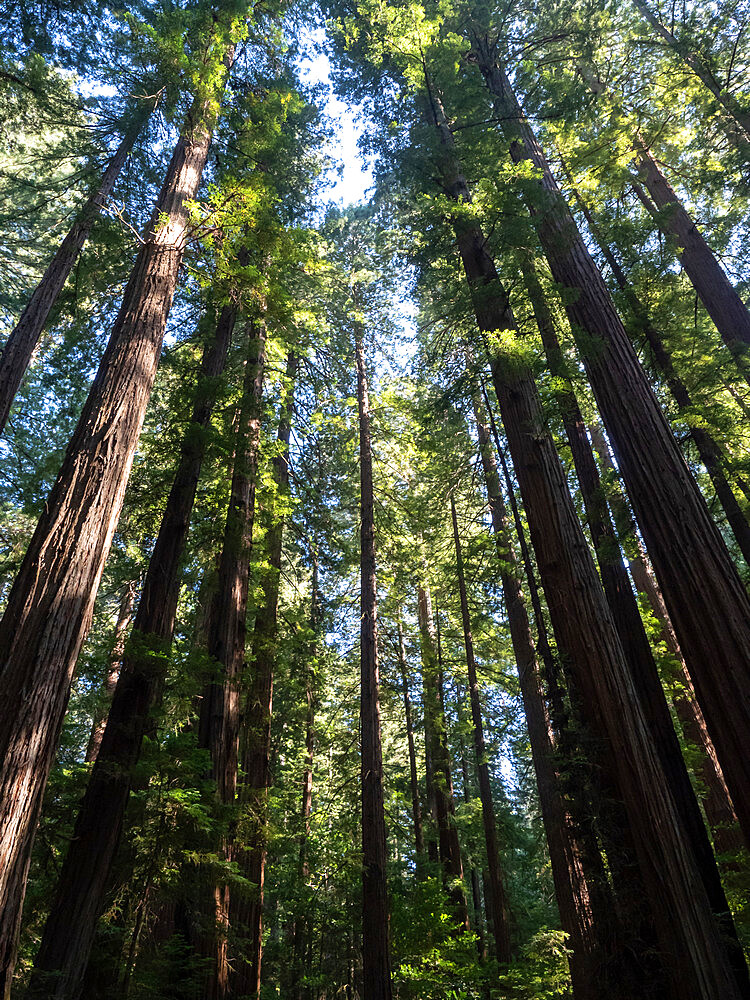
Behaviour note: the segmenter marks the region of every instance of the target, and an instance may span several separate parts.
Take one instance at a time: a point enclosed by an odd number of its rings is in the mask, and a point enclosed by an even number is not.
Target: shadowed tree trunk
[[[510,143],[510,153],[516,163],[529,159],[542,173],[539,194],[544,207],[531,206],[539,235],[555,281],[578,294],[566,298],[566,311],[579,345],[596,401],[613,445],[644,539],[743,829],[750,830],[750,756],[744,750],[750,740],[750,601],[724,542],[689,471],[636,356],[601,275],[588,252],[541,149],[485,36],[473,38],[473,51],[495,103],[495,108]]]
[[[91,622],[95,596],[120,513],[125,490],[152,386],[185,247],[189,215],[188,203],[196,196],[208,154],[227,71],[216,73],[214,66],[188,114],[188,123],[176,145],[147,233],[136,259],[108,345],[60,470],[9,596],[0,628],[0,681],[4,694],[0,715],[0,993],[8,994],[15,957],[17,934],[32,843],[44,790],[59,736],[77,656]],[[212,48],[228,68],[235,51],[223,29],[215,23]],[[21,714],[16,708],[22,700],[28,708]]]
[[[653,362],[674,398],[680,413],[686,421],[701,460],[706,468],[735,539],[746,561],[750,566],[750,525],[724,472],[724,455],[721,447],[700,419],[692,415],[693,402],[686,385],[676,371],[672,358],[660,333],[649,319],[648,312],[628,280],[620,264],[604,239],[592,214],[577,189],[573,186],[573,193],[589,228],[631,310],[639,332],[643,334],[648,344]],[[572,179],[566,168],[566,174],[572,185]]]
[[[480,962],[485,962],[487,958],[487,948],[485,938],[485,920],[483,915],[479,873],[475,865],[471,866],[469,874],[472,898],[472,906],[478,955]],[[460,761],[461,765],[464,803],[469,804],[472,799],[468,760],[462,733],[460,752],[461,751]],[[458,705],[459,719],[462,725],[462,713],[463,692],[459,688],[458,699]],[[490,916],[490,905],[485,892],[485,899],[488,921]],[[483,881],[487,884],[489,874]]]
[[[611,984],[612,976],[619,978],[618,929],[615,925],[613,899],[596,839],[591,830],[591,809],[580,788],[571,787],[576,779],[569,773],[565,796],[556,763],[561,756],[566,770],[572,772],[571,761],[579,752],[571,746],[565,720],[560,718],[560,745],[556,752],[548,718],[530,626],[519,581],[519,570],[510,541],[498,474],[480,400],[476,395],[473,402],[486,487],[501,569],[501,579],[533,761],[562,927],[569,936],[571,978],[576,1000],[608,1000],[616,993]],[[532,567],[510,475],[497,441],[533,607],[540,631],[540,650],[552,683],[557,669],[552,659]]]
[[[144,99],[143,105],[138,108],[117,149],[111,158],[97,187],[89,196],[46,270],[14,328],[11,332],[0,356],[0,434],[4,430],[13,401],[22,381],[50,313],[102,208],[107,201],[138,136],[154,106],[153,99]]]
[[[97,708],[85,756],[85,762],[90,763],[96,760],[107,723],[107,717],[119,676],[126,642],[128,628],[131,622],[137,589],[137,581],[132,581],[126,588],[120,603],[114,637],[102,693],[103,697],[102,702]]]
[[[565,360],[533,261],[528,260],[524,275],[550,369],[557,381],[557,399],[572,454],[600,572],[602,584],[639,699],[672,794],[691,844],[695,860],[724,939],[737,978],[738,988],[750,997],[750,981],[703,819],[683,758],[657,668],[625,566],[614,526],[611,521],[593,452],[579,406],[567,373]]]
[[[473,737],[482,813],[489,878],[488,883],[490,897],[488,904],[492,917],[492,928],[497,961],[506,965],[511,960],[511,946],[509,920],[503,873],[500,862],[498,836],[484,735],[482,715],[470,618],[455,503],[451,497],[451,511],[463,629],[467,663],[473,728]]]
[[[546,430],[540,400],[530,371],[517,356],[509,357],[490,350],[493,379],[523,500],[557,642],[584,703],[590,708],[601,739],[608,742],[639,856],[675,995],[684,1000],[705,1000],[739,996],[706,893],[700,881],[680,817],[667,786],[590,553],[568,491],[552,439]],[[515,321],[481,229],[474,220],[456,216],[453,223],[478,325],[485,338],[498,331],[516,331]],[[441,167],[443,186],[457,202],[470,201],[469,189],[456,161],[453,139],[435,95],[430,93],[433,121],[441,141]]]
[[[107,719],[97,757],[84,796],[37,955],[30,990],[49,996],[49,977],[55,976],[55,997],[76,997],[86,967],[98,919],[102,910],[109,873],[114,860],[131,787],[132,770],[139,759],[143,738],[160,695],[173,631],[180,587],[180,563],[185,545],[205,447],[205,431],[212,412],[235,321],[235,310],[227,306],[221,311],[212,340],[204,348],[191,421],[182,446],[180,460],[165,508]]]
[[[236,977],[231,990],[239,996],[260,996],[261,979],[264,890],[268,832],[268,793],[270,781],[271,723],[283,538],[286,517],[284,511],[275,515],[265,537],[265,552],[267,567],[262,579],[262,598],[256,614],[253,636],[251,680],[245,707],[246,730],[243,763],[244,777],[238,793],[244,817],[250,832],[243,837],[243,848],[238,860],[244,875],[253,885],[251,901],[240,900],[236,922],[247,925],[249,941],[235,961]],[[278,500],[284,505],[289,491],[289,449],[294,401],[294,385],[298,364],[296,354],[290,350],[287,357],[285,397],[281,407],[277,438],[280,449],[273,459],[273,468]]]
[[[355,348],[358,392],[361,504],[361,740],[363,932],[363,1000],[389,1000],[392,996],[386,866],[387,858],[383,790],[377,638],[377,603],[373,468],[372,463],[369,395],[362,326],[357,320],[355,324]]]
[[[423,855],[425,849],[423,832],[417,764],[411,708],[404,639],[402,623],[400,619],[397,624],[398,634],[398,661],[402,685],[410,769],[410,786],[412,801],[412,815],[414,827],[415,845],[417,856]]]
[[[209,685],[203,696],[199,725],[199,746],[209,749],[219,808],[223,813],[235,804],[237,782],[240,715],[240,687],[245,660],[246,623],[261,426],[263,384],[267,333],[265,323],[249,321],[247,327],[249,343],[236,443],[231,488],[218,575],[218,587],[212,610],[207,652],[222,668],[221,679]],[[225,881],[211,886],[215,932],[210,947],[214,965],[206,996],[212,1000],[220,1000],[228,995],[230,970],[228,948],[230,912],[230,889]],[[226,862],[234,861],[233,822],[227,828],[218,851]]]
[[[418,613],[422,662],[425,737],[431,763],[437,828],[439,857],[443,870],[446,889],[453,908],[457,934],[469,930],[467,903],[463,880],[463,868],[458,833],[455,822],[455,806],[448,748],[446,725],[442,702],[441,682],[429,588],[420,586],[418,590]]]
[[[650,196],[646,197],[639,184],[635,184],[633,188],[646,209],[654,218],[659,228],[673,243],[677,250],[677,255],[700,299],[745,378],[750,380],[750,313],[711,249],[659,167],[648,147],[639,137],[634,146],[638,172]]]

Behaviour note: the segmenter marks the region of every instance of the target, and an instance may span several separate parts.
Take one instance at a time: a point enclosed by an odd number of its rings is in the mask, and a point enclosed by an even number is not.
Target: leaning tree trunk
[[[131,786],[132,771],[139,759],[142,742],[154,706],[158,703],[174,626],[180,586],[180,563],[185,545],[205,447],[203,432],[211,416],[216,395],[216,382],[224,367],[235,319],[234,308],[223,308],[213,337],[204,350],[191,421],[183,442],[180,461],[167,501],[133,625],[131,642],[127,645],[98,753],[79,812],[35,963],[29,995],[76,998],[85,972],[112,864],[116,853]]]
[[[247,605],[261,431],[262,399],[266,346],[266,327],[264,322],[249,321],[248,326],[248,350],[236,442],[233,473],[218,575],[218,587],[211,614],[211,625],[208,638],[208,654],[222,667],[222,679],[209,685],[202,698],[198,741],[200,746],[209,750],[218,803],[225,809],[234,805],[237,783],[240,716],[240,686],[245,659]],[[209,946],[213,962],[207,996],[212,1000],[228,996],[230,971],[228,944],[230,913],[230,886],[225,882],[211,885],[209,906],[213,908],[212,918],[215,930]],[[225,832],[218,850],[228,864],[234,860],[235,849],[231,833]]]
[[[90,764],[95,761],[99,751],[106,726],[108,713],[117,684],[120,673],[127,635],[131,620],[136,597],[137,585],[136,581],[131,581],[126,587],[119,606],[114,636],[114,640],[107,664],[107,670],[102,692],[102,704],[97,707],[85,755],[85,761]]]
[[[6,342],[0,357],[0,435],[4,430],[13,401],[22,381],[50,313],[102,208],[105,204],[117,180],[153,105],[149,103],[140,108],[108,164],[97,187],[90,195],[78,214],[75,221],[55,254]]]
[[[264,887],[268,832],[268,793],[270,782],[271,729],[273,690],[283,539],[285,516],[275,516],[265,536],[265,552],[267,567],[262,580],[262,599],[257,609],[253,635],[252,678],[245,706],[245,750],[243,756],[244,777],[239,789],[239,798],[243,814],[249,823],[249,831],[238,859],[244,875],[252,885],[252,899],[247,906],[243,900],[237,908],[239,921],[247,925],[248,943],[234,963],[236,974],[231,991],[239,996],[260,997],[261,982]],[[286,371],[286,396],[281,408],[277,438],[280,450],[273,458],[274,478],[279,501],[284,504],[289,490],[289,453],[295,381],[298,363],[295,353],[289,350]]]
[[[364,332],[360,323],[355,324],[355,351],[357,372],[360,448],[361,527],[361,739],[363,934],[363,1000],[390,1000],[392,993],[389,945],[389,924],[386,867],[387,857],[383,789],[377,637],[377,603],[373,468],[372,463],[369,393],[363,338]]]
[[[650,197],[646,197],[639,185],[634,185],[634,190],[663,233],[672,240],[682,265],[704,306],[746,380],[750,380],[750,313],[711,249],[659,167],[648,147],[639,137],[634,145],[636,166]]]
[[[704,62],[691,48],[676,37],[653,13],[644,0],[633,0],[634,5],[654,31],[696,75],[731,119],[731,126],[727,131],[731,140],[746,156],[750,155],[750,112],[742,107],[736,99],[717,78],[712,71],[708,63]]]
[[[442,704],[442,690],[436,644],[430,594],[426,585],[418,588],[418,614],[422,660],[425,740],[432,769],[432,780],[438,836],[438,850],[446,887],[453,911],[457,934],[469,930],[467,902],[464,888],[461,852],[455,820],[455,806],[447,739],[446,722]]]
[[[152,386],[186,242],[190,201],[195,197],[207,159],[225,75],[214,73],[191,109],[188,126],[178,141],[148,231],[137,257],[109,343],[58,475],[11,591],[0,627],[0,676],[3,692],[0,720],[0,992],[8,994],[14,961],[18,928],[33,837],[68,698],[72,673],[81,646],[90,625],[96,592],[122,506],[126,486]],[[232,44],[224,51],[227,65],[234,51]]]
[[[672,358],[661,334],[650,320],[647,310],[627,278],[619,262],[605,240],[590,210],[577,189],[573,187],[573,194],[586,221],[587,225],[625,298],[636,322],[638,331],[642,333],[648,344],[653,362],[674,398],[680,413],[686,421],[700,458],[708,473],[731,530],[746,562],[750,567],[750,525],[725,474],[723,449],[700,419],[693,416],[693,401],[686,385],[677,372]]]
[[[596,839],[591,830],[590,809],[580,795],[564,794],[557,765],[562,746],[556,752],[546,708],[533,640],[519,580],[519,570],[510,541],[498,474],[480,401],[476,396],[473,402],[483,468],[493,527],[500,559],[502,587],[526,720],[543,821],[547,840],[557,903],[563,930],[568,934],[569,962],[575,1000],[609,1000],[618,993],[610,980],[619,962],[616,927],[614,923],[613,899]],[[512,481],[501,451],[508,496],[513,506],[514,521],[535,613],[541,624],[541,652],[545,659],[551,659],[524,530],[514,498]],[[555,664],[547,664],[547,673],[553,673]],[[571,763],[563,755],[563,767]],[[567,742],[564,730],[561,742]]]
[[[533,205],[538,232],[556,283],[577,293],[566,297],[566,308],[596,400],[615,451],[651,559],[743,829],[750,830],[750,758],[745,749],[750,741],[750,598],[649,385],[601,275],[588,252],[569,209],[561,195],[542,150],[525,119],[508,80],[485,39],[476,38],[473,47],[507,135],[511,140],[511,156],[518,162],[530,159],[542,174],[540,194],[545,203],[543,212]]]
[[[489,898],[488,907],[492,916],[492,926],[496,957],[499,963],[506,964],[511,961],[511,946],[508,910],[503,874],[500,862],[498,835],[488,766],[478,682],[462,555],[455,503],[451,497],[451,511],[463,629],[467,663],[473,728],[473,737],[487,857]]]
[[[623,560],[616,532],[608,511],[593,451],[573,388],[568,376],[564,357],[533,260],[524,267],[525,280],[550,369],[558,384],[557,396],[563,424],[569,442],[599,568],[602,584],[630,671],[633,685],[641,704],[670,789],[691,845],[695,861],[717,920],[721,927],[729,958],[735,970],[739,990],[750,996],[750,983],[744,958],[721,882],[713,851],[682,754],[651,648]],[[632,887],[628,885],[628,895],[632,895]]]
[[[404,639],[402,623],[400,619],[397,624],[398,632],[398,658],[399,668],[402,684],[410,770],[410,786],[412,801],[412,814],[414,829],[416,854],[418,858],[424,855],[425,850],[416,754],[412,718]]]
[[[710,905],[699,876],[682,822],[670,793],[608,607],[551,438],[545,427],[541,404],[531,372],[515,357],[505,357],[491,350],[493,380],[526,512],[558,647],[575,680],[577,690],[598,721],[600,736],[608,742],[617,770],[616,776],[633,834],[675,994],[681,1000],[716,1000],[739,996]],[[517,332],[515,321],[481,228],[471,219],[456,217],[453,223],[478,325],[485,338],[498,331]],[[456,159],[452,136],[435,97],[431,94],[433,121],[441,139],[443,185],[457,202],[466,202],[471,196]]]

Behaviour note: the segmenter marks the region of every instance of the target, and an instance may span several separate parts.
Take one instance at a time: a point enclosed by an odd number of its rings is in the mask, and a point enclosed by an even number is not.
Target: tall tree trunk
[[[725,513],[727,520],[745,560],[750,567],[750,525],[725,474],[723,450],[703,422],[692,415],[693,401],[686,385],[675,369],[674,363],[661,334],[652,323],[646,309],[628,280],[619,262],[605,240],[590,210],[574,185],[573,193],[589,228],[631,310],[639,331],[646,339],[655,365],[677,404],[678,410],[686,421],[701,460],[710,477],[718,499]],[[572,184],[572,179],[566,168],[566,174]]]
[[[111,158],[96,188],[88,197],[37,286],[16,325],[10,334],[0,356],[0,435],[4,430],[13,401],[22,381],[49,315],[102,208],[107,201],[138,136],[154,105],[152,99],[148,99],[136,112],[117,149]]]
[[[451,496],[451,511],[463,629],[467,663],[476,765],[482,811],[489,880],[488,885],[490,895],[489,908],[492,914],[492,926],[496,958],[502,965],[511,961],[511,942],[507,900],[500,859],[496,820],[488,766],[474,649],[455,503]]]
[[[126,644],[127,633],[131,620],[136,597],[137,585],[136,581],[131,581],[126,587],[119,606],[113,644],[110,654],[102,694],[102,703],[97,707],[85,756],[85,762],[90,763],[96,760],[106,726],[108,712],[117,685]]]
[[[750,741],[750,601],[723,540],[688,469],[632,347],[602,277],[587,250],[571,214],[558,189],[543,152],[528,125],[508,81],[486,40],[475,39],[474,49],[507,135],[511,138],[511,156],[518,162],[529,159],[541,170],[545,210],[535,214],[538,232],[556,282],[578,294],[566,298],[566,309],[580,349],[594,394],[616,454],[637,518],[743,829],[750,830],[750,756],[744,750]]]
[[[675,994],[681,1000],[735,998],[739,996],[706,893],[700,881],[683,826],[670,792],[631,678],[585,537],[575,511],[552,440],[546,429],[540,401],[531,372],[515,357],[504,357],[491,350],[493,380],[523,500],[557,642],[602,739],[607,741],[617,769],[616,776],[637,846],[644,882],[648,890]],[[453,223],[478,325],[485,337],[498,331],[516,331],[515,321],[481,229],[474,220],[456,216]],[[435,96],[431,94],[433,120],[442,142],[442,177],[444,186],[457,202],[470,201],[469,189],[456,161],[453,139]]]
[[[457,933],[469,930],[467,903],[463,880],[463,868],[457,828],[455,822],[455,806],[447,739],[446,723],[443,709],[439,665],[435,642],[435,633],[429,589],[426,585],[418,588],[418,613],[422,659],[425,739],[432,768],[432,779],[438,835],[439,858],[442,865],[447,892],[453,908]]]
[[[750,111],[743,108],[736,99],[716,77],[708,64],[685,43],[679,39],[652,13],[645,0],[633,0],[634,5],[654,31],[684,62],[701,81],[732,121],[732,127],[728,129],[729,137],[738,148],[747,156],[750,151]]]
[[[143,739],[153,710],[159,701],[179,597],[180,569],[205,447],[204,430],[210,419],[216,396],[217,380],[223,370],[235,320],[235,310],[227,306],[221,311],[213,339],[205,345],[191,420],[182,445],[180,460],[165,508],[149,566],[101,742],[56,889],[55,898],[43,932],[30,989],[46,997],[52,987],[56,998],[76,998],[87,964],[99,915],[102,911],[109,873],[116,853],[131,786],[132,771],[139,758]]]
[[[318,648],[320,621],[319,576],[317,546],[313,544],[312,553],[313,564],[310,615],[310,628],[312,635],[309,652],[305,664],[305,690],[306,706],[305,729],[305,760],[303,772],[301,805],[302,830],[300,835],[298,876],[300,884],[306,883],[309,876],[308,845],[311,827],[314,755],[315,737],[315,680],[314,665]],[[300,981],[310,922],[309,914],[304,910],[296,914],[294,922],[293,959],[290,992],[292,1000],[303,1000]]]
[[[487,958],[487,949],[485,939],[485,921],[483,917],[479,875],[476,866],[472,865],[469,874],[472,898],[472,906],[478,955],[480,962],[485,962]],[[466,747],[462,736],[461,747],[461,765],[464,803],[468,805],[472,799],[468,760],[466,752]],[[459,689],[459,719],[462,715],[461,707],[463,700],[463,692]],[[490,904],[489,900],[486,896],[485,901],[489,917]],[[493,923],[489,919],[487,923]],[[486,881],[490,880],[488,875]]]
[[[418,857],[424,854],[425,849],[422,820],[417,763],[411,707],[402,621],[397,622],[398,636],[398,661],[402,684],[410,770],[410,785],[412,801],[412,815],[414,827],[415,845],[416,853]]]
[[[652,214],[659,228],[673,243],[679,259],[699,297],[746,380],[750,380],[750,313],[711,249],[660,168],[645,142],[639,137],[634,144],[636,166],[650,196],[646,197],[639,185],[635,184],[634,189],[647,211]]]
[[[557,395],[563,423],[570,446],[600,571],[602,584],[631,674],[631,679],[650,729],[671,792],[680,815],[708,896],[725,940],[729,958],[735,970],[739,989],[750,997],[750,980],[706,829],[681,751],[657,668],[625,566],[615,530],[608,511],[595,459],[578,403],[568,376],[564,357],[533,261],[528,261],[524,274],[550,369],[559,386]]]
[[[137,257],[110,340],[59,473],[11,591],[0,627],[0,681],[3,691],[0,722],[0,992],[8,995],[15,958],[17,936],[33,837],[70,690],[71,677],[80,648],[90,625],[96,592],[122,506],[126,486],[152,386],[185,246],[190,202],[197,193],[208,154],[227,70],[212,75],[189,112],[189,121],[176,146],[148,231]],[[234,47],[221,32],[225,66],[231,63]]]
[[[248,928],[249,943],[235,963],[236,977],[232,990],[239,995],[259,997],[261,981],[264,889],[268,831],[268,792],[270,780],[271,727],[278,609],[285,516],[276,514],[265,536],[265,553],[268,567],[262,578],[262,600],[257,610],[253,636],[252,677],[245,707],[246,732],[243,764],[244,778],[239,790],[239,796],[244,816],[250,820],[250,832],[239,860],[244,875],[253,885],[251,900],[238,908]],[[294,401],[294,386],[298,365],[297,355],[290,350],[287,357],[285,397],[281,407],[277,438],[280,449],[272,461],[278,500],[283,504],[286,500],[289,488],[289,448]]]
[[[362,326],[358,321],[355,325],[355,350],[358,388],[361,506],[361,755],[363,883],[363,1000],[388,1000],[392,997],[386,865],[387,860],[383,789],[377,638],[377,603],[373,468],[372,463],[369,395]]]
[[[629,562],[631,575],[636,589],[646,597],[661,625],[661,637],[679,667],[681,692],[672,699],[684,736],[701,750],[700,774],[707,790],[702,800],[717,851],[723,853],[736,853],[745,843],[738,825],[735,811],[709,734],[694,692],[680,648],[659,589],[639,540],[624,496],[615,494],[610,497],[620,537],[632,538],[635,543],[635,554],[630,554]],[[603,466],[614,478],[617,474],[603,434],[598,426],[594,425],[591,430],[592,439]]]
[[[212,611],[207,653],[222,666],[222,680],[210,684],[203,697],[199,726],[199,745],[210,751],[217,798],[221,811],[235,804],[237,782],[240,715],[240,686],[245,661],[246,621],[261,430],[262,400],[266,345],[266,327],[264,322],[249,321],[247,327],[249,341],[229,503],[218,575],[218,589]],[[224,882],[212,886],[215,932],[211,950],[214,963],[207,996],[212,1000],[220,1000],[228,995],[230,970],[228,947],[230,912],[230,886]],[[223,835],[220,851],[225,861],[232,862],[236,856],[231,827]]]
[[[591,818],[579,814],[589,811],[580,794],[563,794],[535,650],[519,580],[519,570],[510,541],[498,473],[480,400],[475,396],[473,401],[482,463],[501,569],[501,581],[524,709],[561,923],[570,947],[569,965],[576,1000],[603,1000],[612,996],[610,981],[615,941],[612,924],[613,901],[595,837],[583,831],[589,827]],[[536,616],[540,623],[542,655],[552,661],[523,527],[515,501],[509,472],[500,451],[509,496],[513,505],[514,520]],[[548,662],[547,673],[554,674],[556,667]],[[564,731],[560,743],[567,743]]]

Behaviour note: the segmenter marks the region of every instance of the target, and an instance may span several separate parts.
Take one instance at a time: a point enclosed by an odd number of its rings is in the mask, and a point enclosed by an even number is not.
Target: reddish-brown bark
[[[201,433],[209,421],[216,394],[216,382],[223,369],[234,324],[235,310],[226,306],[219,318],[213,340],[205,347],[191,420],[147,572],[141,596],[102,739],[61,872],[53,905],[43,932],[30,991],[38,989],[43,996],[49,997],[48,976],[55,976],[56,997],[75,997],[86,966],[98,918],[102,909],[109,872],[116,852],[131,786],[132,771],[139,758],[142,741],[160,695],[177,608],[180,580],[179,570],[201,468],[205,440]]]
[[[451,497],[451,512],[457,571],[469,684],[469,689],[473,728],[473,737],[487,857],[489,899],[488,907],[492,915],[492,930],[495,943],[495,954],[500,964],[507,964],[511,959],[511,939],[505,881],[500,861],[498,835],[489,773],[471,624],[455,503]]]
[[[405,647],[402,622],[399,620],[397,624],[398,632],[398,662],[402,685],[410,769],[410,786],[412,801],[412,815],[414,827],[415,847],[418,856],[423,855],[425,850],[416,755],[407,669]]]
[[[94,223],[112,190],[153,106],[150,100],[140,108],[109,162],[97,187],[88,197],[45,272],[6,342],[0,357],[0,434],[4,429],[13,401],[38,343],[48,317],[87,239]]]
[[[493,380],[526,512],[557,643],[583,701],[592,713],[600,738],[607,741],[633,836],[675,996],[705,1000],[739,996],[708,898],[701,883],[681,819],[672,798],[630,675],[586,540],[576,516],[554,445],[545,427],[541,405],[531,373],[518,357],[499,355],[490,349]],[[478,325],[484,336],[516,329],[515,321],[481,229],[473,220],[454,218],[454,229]],[[430,94],[433,121],[441,140],[441,170],[444,187],[457,202],[470,201],[470,193],[456,161],[452,135],[435,96]]]
[[[15,958],[15,944],[32,841],[68,698],[75,661],[91,621],[95,595],[118,520],[126,486],[154,378],[186,242],[190,200],[195,197],[207,159],[221,90],[196,100],[186,128],[177,143],[145,239],[138,254],[106,350],[59,473],[11,591],[0,627],[0,665],[3,693],[0,720],[0,992],[7,996]],[[27,707],[22,714],[16,710],[21,702]]]
[[[212,608],[207,652],[222,668],[221,679],[209,685],[203,695],[199,724],[198,745],[209,750],[218,801],[221,807],[234,806],[237,786],[240,716],[240,687],[245,662],[246,620],[261,430],[262,400],[266,345],[266,327],[264,322],[249,321],[247,325],[248,349],[237,433],[230,495],[219,567],[217,592]],[[226,882],[211,887],[215,931],[210,947],[214,967],[207,988],[210,1000],[219,1000],[229,994],[230,968],[228,942],[230,915],[230,890]],[[232,835],[227,831],[219,848],[224,859],[230,863],[236,855]]]
[[[389,938],[389,921],[386,868],[387,856],[383,788],[377,637],[377,601],[374,499],[369,392],[362,326],[358,321],[355,326],[355,353],[357,373],[359,419],[361,546],[361,742],[363,929],[363,1000],[390,1000],[392,992]]]
[[[511,157],[518,162],[529,159],[542,173],[539,191],[544,210],[534,205],[536,227],[556,283],[577,293],[566,297],[566,309],[601,414],[606,427],[672,621],[743,829],[750,830],[750,756],[744,751],[750,740],[750,599],[696,483],[688,469],[631,344],[602,277],[590,255],[557,186],[546,159],[486,38],[473,38],[473,49],[510,142]]]

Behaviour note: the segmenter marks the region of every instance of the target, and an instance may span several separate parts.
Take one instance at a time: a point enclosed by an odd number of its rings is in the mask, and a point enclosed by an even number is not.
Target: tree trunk
[[[210,684],[203,697],[199,726],[199,745],[210,751],[219,809],[234,806],[237,784],[240,713],[240,686],[245,662],[246,620],[261,429],[262,400],[266,344],[266,327],[264,322],[249,321],[247,327],[249,341],[229,503],[218,575],[218,588],[212,614],[207,653],[222,666],[222,681]],[[207,997],[218,1000],[228,995],[230,970],[228,944],[230,895],[227,883],[212,886],[215,932],[211,948],[214,964]],[[220,851],[225,861],[232,862],[236,853],[231,830],[224,832]]]
[[[86,763],[93,763],[97,757],[107,722],[108,711],[117,685],[125,649],[128,628],[131,622],[138,584],[132,580],[126,587],[118,611],[118,616],[115,628],[114,639],[108,663],[102,694],[102,703],[97,707],[85,756]]]
[[[399,645],[398,650],[398,660],[402,684],[410,769],[410,785],[412,801],[412,813],[414,828],[416,853],[418,857],[423,856],[425,848],[423,831],[416,755],[407,670],[403,628],[400,618],[397,624]]]
[[[426,586],[418,588],[418,613],[422,659],[425,741],[428,746],[431,765],[438,837],[439,858],[442,865],[446,888],[453,910],[457,934],[469,930],[467,903],[463,880],[463,870],[458,833],[455,822],[455,810],[445,718],[442,703],[440,672],[435,643],[435,634],[429,590]]]
[[[709,65],[671,32],[652,12],[644,0],[633,0],[634,5],[655,32],[685,63],[696,75],[731,119],[733,124],[728,131],[729,136],[733,143],[747,156],[750,151],[750,111],[745,110],[713,73]]]
[[[482,810],[489,879],[488,885],[490,897],[489,906],[493,919],[492,926],[496,957],[499,963],[506,964],[511,961],[511,943],[507,900],[499,853],[499,844],[483,727],[482,714],[463,564],[455,503],[451,497],[451,511],[463,629],[467,663],[473,728],[473,737],[480,798]]]
[[[371,447],[369,395],[362,326],[355,322],[355,350],[357,371],[360,447],[361,521],[361,751],[363,885],[363,1000],[390,1000],[392,994],[389,946],[389,923],[386,868],[387,858],[383,792],[377,637],[377,603],[373,468]]]
[[[476,866],[472,865],[469,874],[472,898],[472,906],[479,962],[487,962],[487,949],[485,939],[485,922],[483,915],[479,876]],[[469,804],[472,797],[470,785],[469,769],[465,745],[462,737],[461,748],[461,764],[463,787],[463,798],[465,804]],[[462,725],[462,716],[461,705],[463,701],[463,692],[459,689],[459,718]],[[486,898],[487,909],[489,910],[489,900]]]
[[[205,437],[200,433],[209,423],[216,394],[216,381],[223,370],[235,320],[235,310],[225,306],[220,315],[213,340],[204,349],[191,422],[184,439],[177,471],[164,511],[123,662],[98,753],[80,810],[36,959],[29,995],[49,996],[49,981],[54,977],[54,998],[75,998],[84,975],[111,868],[116,852],[130,791],[132,771],[139,758],[143,737],[160,696],[174,625],[180,586],[179,572],[205,448]]]
[[[247,924],[249,941],[246,954],[243,948],[235,963],[236,980],[232,988],[237,995],[259,997],[261,982],[264,889],[268,829],[268,793],[270,778],[271,726],[280,580],[285,517],[276,515],[269,527],[265,539],[265,554],[268,568],[262,579],[263,597],[257,610],[253,636],[252,678],[245,707],[246,743],[243,764],[244,777],[239,793],[243,815],[249,822],[250,831],[238,860],[245,876],[254,886],[252,900],[238,908],[241,922]],[[277,437],[281,450],[273,457],[273,468],[278,500],[283,504],[287,498],[289,487],[289,452],[295,381],[298,363],[295,353],[290,350],[287,357],[286,378],[286,395],[281,407]]]
[[[611,521],[593,452],[580,409],[567,373],[565,361],[533,262],[529,260],[524,273],[550,369],[559,387],[557,394],[563,423],[570,446],[600,571],[602,584],[631,674],[631,678],[647,722],[671,792],[680,815],[709,899],[726,944],[728,956],[736,974],[738,989],[750,997],[750,980],[706,829],[673,726],[670,711],[623,559],[614,526]],[[632,897],[633,886],[628,883],[628,896]]]
[[[22,381],[49,315],[102,208],[106,203],[139,134],[153,107],[153,102],[149,103],[138,109],[133,121],[126,131],[117,149],[111,158],[97,187],[89,196],[46,270],[5,344],[0,359],[0,435],[4,430],[13,401]]]
[[[622,794],[639,855],[644,882],[649,893],[675,994],[682,1000],[715,1000],[739,997],[710,906],[641,709],[588,546],[576,514],[551,437],[545,428],[541,404],[531,373],[516,356],[507,358],[491,351],[493,380],[526,512],[558,647],[568,664],[583,702],[589,707],[617,767],[617,783]],[[474,220],[456,217],[453,222],[478,325],[485,337],[498,331],[516,331],[515,321],[494,264],[486,250],[486,238]],[[452,135],[432,94],[433,120],[442,142],[443,185],[457,202],[471,199],[455,157]]]
[[[544,154],[527,124],[508,81],[485,42],[479,41],[475,48],[490,91],[496,96],[496,109],[511,140],[511,154],[518,162],[529,159],[541,170],[545,211],[536,215],[538,232],[556,282],[578,293],[566,301],[566,309],[582,355],[597,404],[610,437],[666,603],[743,829],[750,830],[750,756],[744,751],[750,740],[750,601],[723,540],[688,469],[635,354],[602,277],[587,250],[550,171]]]
[[[660,333],[650,320],[645,306],[639,299],[616,258],[604,239],[591,212],[574,186],[573,193],[589,228],[632,312],[639,332],[643,334],[649,347],[653,361],[676,402],[678,410],[686,421],[700,458],[710,477],[719,501],[745,561],[750,567],[750,525],[740,506],[723,468],[724,458],[722,448],[700,420],[692,415],[693,402],[686,385],[676,371],[672,358]]]
[[[624,496],[612,495],[611,500],[620,536],[633,538],[636,548],[629,560],[630,572],[636,589],[647,598],[662,628],[661,637],[667,649],[676,661],[680,673],[679,682],[683,690],[672,700],[685,737],[701,750],[700,775],[707,790],[702,800],[717,852],[735,854],[745,843],[737,822],[736,814],[704,719],[696,698],[678,642],[657,584],[651,572],[646,555],[637,536]],[[616,477],[617,473],[604,437],[598,426],[594,425],[591,430],[591,437],[604,468]]]
[[[647,146],[639,136],[634,145],[638,172],[651,198],[646,197],[638,184],[634,185],[634,190],[663,233],[672,240],[679,259],[704,306],[746,380],[750,380],[750,313],[691,217],[664,175]]]

